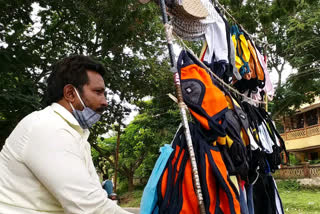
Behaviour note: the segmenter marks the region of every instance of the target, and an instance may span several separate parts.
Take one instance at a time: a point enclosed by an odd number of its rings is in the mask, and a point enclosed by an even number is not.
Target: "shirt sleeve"
[[[33,131],[29,137],[29,142],[24,151],[24,161],[27,166],[37,178],[60,203],[66,213],[71,214],[130,214],[121,208],[115,203],[106,197],[107,195],[100,185],[91,177],[84,160],[84,155],[80,148],[78,140],[67,130],[63,129],[54,130],[54,128],[50,130]]]

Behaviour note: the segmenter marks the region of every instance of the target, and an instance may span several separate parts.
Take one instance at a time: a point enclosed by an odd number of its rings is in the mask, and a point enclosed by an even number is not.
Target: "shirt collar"
[[[82,129],[80,125],[71,112],[69,112],[66,108],[61,105],[57,103],[53,103],[52,102],[51,107],[53,110],[55,112],[60,116],[74,129],[82,135],[87,138],[89,137],[89,130],[87,129]]]

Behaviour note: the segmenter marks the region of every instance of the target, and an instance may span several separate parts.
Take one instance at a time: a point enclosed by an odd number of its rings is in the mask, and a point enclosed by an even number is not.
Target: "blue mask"
[[[73,105],[70,102],[70,105],[73,111],[72,112],[72,113],[83,129],[87,129],[91,128],[94,124],[100,120],[101,115],[96,112],[90,108],[85,106],[76,88],[75,90],[77,95],[84,108],[82,111],[74,109]]]

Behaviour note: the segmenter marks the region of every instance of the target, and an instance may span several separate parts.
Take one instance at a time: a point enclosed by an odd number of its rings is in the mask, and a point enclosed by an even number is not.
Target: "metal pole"
[[[172,39],[170,39],[170,34],[169,36],[167,29],[166,31],[166,36],[167,40],[170,59],[171,65],[171,69],[174,73],[174,81],[177,95],[178,103],[182,119],[182,122],[184,127],[184,131],[187,143],[192,169],[193,180],[195,188],[199,206],[200,213],[205,213],[205,209],[203,201],[202,193],[201,188],[197,165],[191,137],[186,111],[185,109],[182,94],[179,75],[176,67],[175,56],[174,52],[173,51]],[[166,8],[164,0],[160,0],[160,4],[162,15],[164,25],[168,24],[168,17],[166,12]]]

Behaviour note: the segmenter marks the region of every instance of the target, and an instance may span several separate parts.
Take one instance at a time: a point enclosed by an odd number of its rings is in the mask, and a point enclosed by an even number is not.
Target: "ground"
[[[320,214],[320,191],[308,190],[301,190],[291,191],[281,189],[279,192],[280,196],[282,200],[285,213],[290,214]]]
[[[140,209],[138,208],[125,208],[126,211],[136,214],[139,214],[140,213]]]
[[[277,181],[278,188],[280,196],[282,200],[285,214],[320,214],[320,186],[309,186],[301,185],[298,181],[294,180],[289,180],[285,181]],[[121,194],[120,199],[121,199],[120,204],[121,207],[126,207],[126,210],[136,214],[140,211],[138,207],[140,206],[140,202],[143,190],[137,190],[130,193]],[[310,184],[309,179],[308,181],[304,179],[301,183],[306,185],[306,183]],[[137,208],[131,208],[135,206]]]
[[[140,207],[140,203],[143,191],[144,190],[136,190],[132,192],[128,192],[120,195],[120,201],[119,205],[122,207]]]
[[[303,179],[298,181],[294,180],[280,181],[277,182],[280,196],[282,200],[285,214],[320,214],[320,186],[315,184],[315,179]],[[307,183],[310,186],[306,186]]]

